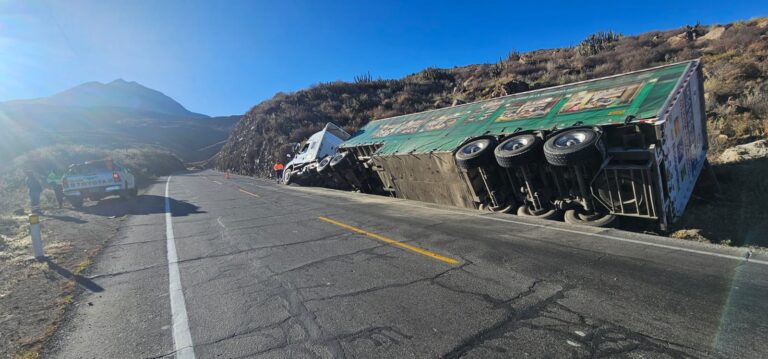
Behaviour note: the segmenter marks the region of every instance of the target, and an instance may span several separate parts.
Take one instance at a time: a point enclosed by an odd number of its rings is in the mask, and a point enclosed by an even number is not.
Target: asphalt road
[[[150,188],[147,194],[117,210],[132,214],[115,239],[111,240],[90,272],[90,279],[104,291],[85,292],[43,355],[58,358],[151,358],[168,356],[207,358],[273,357],[299,358],[362,357],[410,358],[453,357],[489,358],[494,357],[768,357],[768,258],[758,254],[745,261],[743,251],[605,229],[598,229],[455,209],[447,209],[416,202],[321,189],[279,186],[266,181],[206,171],[173,176],[168,183],[168,203],[173,215],[166,216],[165,179]]]

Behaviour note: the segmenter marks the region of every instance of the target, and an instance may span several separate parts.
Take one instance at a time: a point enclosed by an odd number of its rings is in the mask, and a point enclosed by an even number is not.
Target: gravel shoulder
[[[35,358],[44,343],[55,331],[76,296],[84,291],[99,291],[100,287],[83,276],[107,241],[115,235],[126,216],[110,213],[110,209],[118,205],[118,200],[108,200],[97,203],[91,203],[83,210],[45,208],[41,220],[46,260],[41,262],[34,259],[31,253],[31,241],[26,216],[10,215],[2,216],[3,232],[0,241],[0,314],[0,358]]]

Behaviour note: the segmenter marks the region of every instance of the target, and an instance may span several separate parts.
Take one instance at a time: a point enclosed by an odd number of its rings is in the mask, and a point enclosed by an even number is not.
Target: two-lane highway
[[[117,237],[110,241],[89,275],[105,291],[85,294],[43,354],[59,358],[143,358],[173,356],[181,358],[304,357],[385,357],[390,358],[461,357],[765,357],[768,353],[768,260],[757,254],[746,260],[744,251],[602,229],[567,226],[563,224],[433,206],[422,203],[323,189],[279,186],[271,182],[236,175],[227,180],[220,172],[205,171],[178,175],[156,185],[130,206],[131,215]]]

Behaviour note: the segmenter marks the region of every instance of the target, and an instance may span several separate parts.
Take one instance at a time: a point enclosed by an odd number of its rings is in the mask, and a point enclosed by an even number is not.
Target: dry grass
[[[39,358],[39,348],[31,350],[24,350],[14,355],[14,359],[35,359]]]
[[[85,272],[85,270],[93,264],[93,259],[89,256],[84,259],[84,260],[80,262],[76,268],[73,273],[76,275],[80,275]]]

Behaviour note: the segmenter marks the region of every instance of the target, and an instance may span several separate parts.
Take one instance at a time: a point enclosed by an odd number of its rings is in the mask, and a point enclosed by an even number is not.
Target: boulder
[[[764,139],[732,147],[725,150],[719,157],[719,162],[724,163],[731,163],[764,158],[768,158],[768,139]]]

